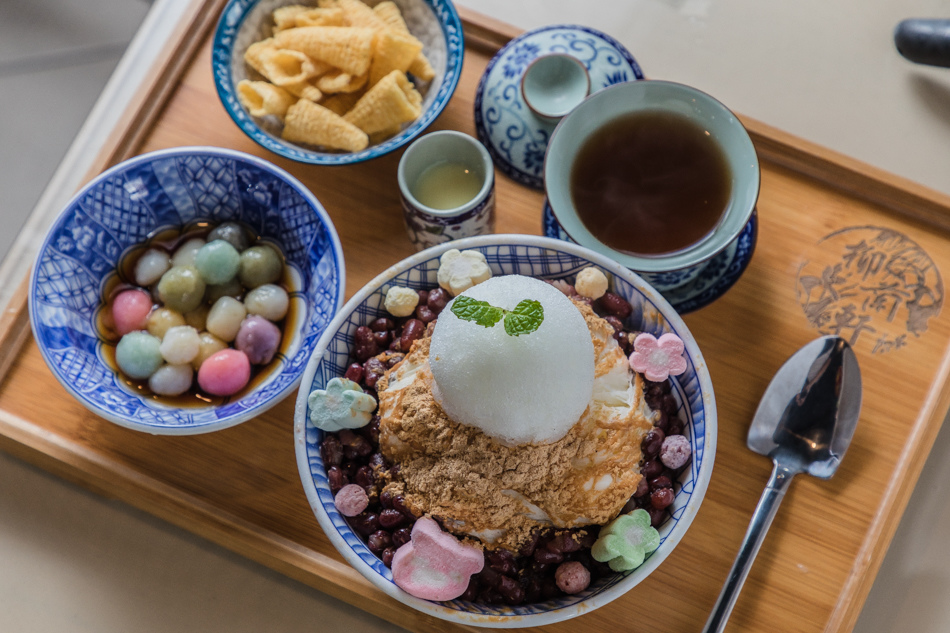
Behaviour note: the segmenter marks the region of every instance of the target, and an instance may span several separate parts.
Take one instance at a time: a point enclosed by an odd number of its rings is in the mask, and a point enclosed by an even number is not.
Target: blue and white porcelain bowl
[[[697,344],[679,316],[653,287],[609,258],[579,246],[551,238],[517,235],[490,235],[463,239],[424,250],[387,269],[353,296],[333,320],[319,342],[306,369],[297,398],[294,429],[296,458],[303,486],[314,513],[325,533],[344,558],[380,590],[405,604],[436,617],[464,624],[496,628],[528,627],[552,623],[581,615],[612,601],[635,587],[659,566],[679,543],[698,511],[710,479],[716,450],[717,424],[716,405],[708,369]],[[420,289],[435,288],[440,256],[450,248],[478,250],[484,254],[495,275],[519,274],[548,279],[571,278],[588,265],[598,266],[610,276],[612,290],[631,302],[634,309],[626,324],[629,328],[659,335],[670,331],[683,338],[688,365],[686,372],[673,380],[673,394],[677,399],[694,455],[691,464],[682,475],[670,518],[660,527],[661,544],[638,569],[601,579],[580,594],[524,606],[487,605],[461,601],[433,602],[413,597],[394,585],[392,573],[364,544],[335,507],[320,451],[323,433],[310,422],[308,396],[313,389],[322,389],[332,377],[342,376],[350,361],[355,329],[385,315],[384,292],[391,284]]]
[[[526,70],[538,58],[548,55],[569,55],[583,64],[589,79],[589,92],[593,93],[615,84],[643,79],[643,74],[637,62],[625,47],[609,35],[589,27],[574,25],[554,25],[528,31],[510,41],[489,61],[476,90],[474,111],[476,131],[479,139],[488,149],[498,169],[517,182],[539,190],[543,189],[543,166],[546,147],[557,124],[557,119],[543,117],[534,112],[525,101],[521,83]]]
[[[100,174],[75,195],[50,228],[36,258],[29,283],[29,311],[33,333],[43,357],[55,377],[83,405],[105,419],[125,427],[154,434],[195,434],[228,428],[264,412],[296,388],[321,335],[341,305],[344,297],[344,261],[341,245],[329,216],[312,193],[290,174],[264,160],[237,151],[208,147],[186,147],[153,152],[127,160]],[[171,401],[144,396],[119,377],[110,358],[114,346],[105,338],[98,319],[105,292],[116,282],[117,268],[151,236],[160,232],[229,221],[240,222],[282,251],[296,289],[290,295],[296,316],[286,322],[281,354],[238,396],[215,405],[177,406]]]
[[[395,0],[411,33],[424,44],[423,51],[435,70],[436,76],[429,82],[417,82],[417,87],[423,95],[422,115],[402,129],[398,134],[358,152],[321,151],[317,148],[294,144],[281,139],[282,123],[275,117],[252,117],[238,101],[236,86],[243,79],[251,79],[244,60],[244,53],[250,45],[271,35],[271,15],[275,8],[293,4],[316,4],[311,0],[229,0],[219,20],[212,45],[212,69],[217,92],[225,109],[239,128],[261,146],[281,156],[304,163],[326,165],[352,164],[379,157],[401,147],[424,131],[445,108],[459,81],[464,55],[463,31],[459,16],[451,0]]]

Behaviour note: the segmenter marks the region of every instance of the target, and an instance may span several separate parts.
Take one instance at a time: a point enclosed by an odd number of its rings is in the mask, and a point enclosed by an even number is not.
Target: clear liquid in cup
[[[465,205],[477,196],[482,186],[482,179],[476,171],[460,163],[446,162],[440,162],[429,167],[422,172],[412,192],[419,203],[433,209],[440,210],[453,209]]]

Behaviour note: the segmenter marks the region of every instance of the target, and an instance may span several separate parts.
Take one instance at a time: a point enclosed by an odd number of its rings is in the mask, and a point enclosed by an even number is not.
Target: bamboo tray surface
[[[704,504],[682,542],[658,570],[622,598],[577,620],[544,627],[551,632],[584,627],[592,631],[661,630],[671,633],[700,630],[725,578],[772,465],[746,448],[744,435],[771,376],[796,349],[821,333],[841,333],[855,345],[864,380],[864,404],[854,441],[836,476],[828,481],[797,477],[763,546],[730,621],[729,631],[851,631],[949,404],[946,387],[950,365],[950,309],[944,309],[941,271],[950,271],[950,198],[745,118],[762,163],[758,245],[748,271],[724,297],[685,319],[706,357],[716,392],[720,434],[715,469]],[[139,507],[336,597],[414,631],[473,630],[422,615],[381,594],[345,563],[322,533],[303,494],[294,457],[292,396],[258,419],[202,437],[154,437],[121,428],[94,416],[70,397],[48,371],[28,330],[24,282],[0,324],[0,448],[58,475]],[[348,297],[384,268],[414,253],[402,225],[395,174],[400,153],[342,168],[306,166],[281,159],[259,148],[233,125],[216,97],[211,74],[210,31],[224,3],[220,0],[195,0],[174,38],[97,161],[96,172],[137,153],[181,145],[219,145],[258,155],[290,171],[315,193],[334,220],[345,251]],[[461,81],[452,101],[431,129],[457,129],[473,135],[474,89],[488,60],[517,30],[465,11],[467,51]],[[540,234],[542,195],[497,174],[498,232]]]

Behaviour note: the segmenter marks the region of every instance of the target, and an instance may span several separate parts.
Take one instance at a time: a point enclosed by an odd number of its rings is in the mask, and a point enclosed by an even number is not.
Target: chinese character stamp
[[[930,256],[918,245],[905,235],[891,229],[866,226],[845,228],[827,235],[818,242],[813,256],[800,267],[796,283],[799,302],[809,323],[821,333],[843,336],[853,347],[860,343],[869,346],[872,354],[885,353],[902,348],[927,330],[929,319],[939,314],[943,301],[943,287],[940,273]]]

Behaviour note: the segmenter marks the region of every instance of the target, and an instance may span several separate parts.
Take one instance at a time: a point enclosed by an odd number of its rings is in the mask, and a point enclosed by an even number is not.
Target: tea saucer
[[[685,314],[704,307],[720,297],[736,282],[746,269],[752,257],[756,243],[758,223],[757,212],[753,211],[752,216],[734,243],[710,260],[708,265],[701,271],[696,279],[682,286],[661,292],[679,314]],[[544,199],[542,222],[544,235],[570,242],[575,243],[560,226],[546,198]]]
[[[541,119],[530,110],[524,101],[520,86],[524,71],[533,60],[542,55],[557,53],[574,56],[583,63],[589,74],[591,93],[618,83],[643,79],[642,71],[632,55],[612,37],[589,27],[573,25],[546,26],[527,32],[512,40],[490,60],[476,90],[474,116],[478,138],[488,149],[498,169],[519,183],[539,190],[543,189],[543,166],[546,147],[557,121]]]

